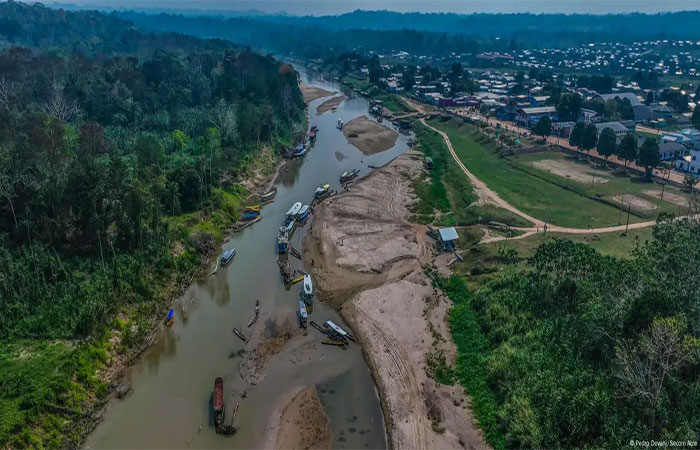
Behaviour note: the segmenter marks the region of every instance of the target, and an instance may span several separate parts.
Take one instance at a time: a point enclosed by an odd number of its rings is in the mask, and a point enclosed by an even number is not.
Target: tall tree
[[[653,174],[653,170],[661,161],[659,146],[658,141],[652,138],[646,138],[641,147],[640,148],[638,157],[639,161],[639,164],[645,168],[646,179],[651,180]]]
[[[582,135],[581,139],[581,143],[580,147],[584,150],[589,151],[594,148],[597,142],[597,129],[594,124],[590,123],[585,125]]]
[[[564,121],[575,121],[578,119],[583,101],[580,95],[576,93],[564,93],[559,97],[559,101],[556,105],[559,120]]]
[[[580,152],[582,142],[583,134],[585,127],[585,122],[577,122],[573,128],[570,134],[569,139],[569,144],[572,146],[577,147]]]
[[[552,122],[550,117],[546,116],[540,118],[536,124],[533,130],[535,134],[544,138],[551,135],[552,131]]]
[[[622,139],[618,148],[617,155],[621,160],[625,161],[625,168],[628,162],[636,160],[638,155],[638,145],[636,137],[632,134],[628,134]]]
[[[607,127],[602,130],[598,139],[597,149],[598,154],[602,156],[607,160],[608,158],[616,153],[617,149],[616,135],[612,129]]]

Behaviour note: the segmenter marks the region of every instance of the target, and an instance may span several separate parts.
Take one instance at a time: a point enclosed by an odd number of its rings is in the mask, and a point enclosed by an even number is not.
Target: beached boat
[[[298,216],[298,220],[301,221],[303,221],[308,218],[309,214],[309,205],[304,205],[299,212]]]
[[[224,405],[223,384],[223,380],[220,376],[215,379],[213,394],[213,400],[212,404],[214,413],[215,423],[217,427],[223,424],[224,416],[225,412]]]
[[[303,281],[303,280],[305,276],[304,274],[300,275],[299,275],[293,278],[291,281],[292,284],[295,284],[299,282]]]
[[[255,312],[253,316],[248,323],[248,325],[246,326],[250,327],[256,322],[259,316],[259,300],[260,299],[256,300]]]
[[[302,291],[302,297],[306,299],[310,299],[312,298],[314,294],[314,290],[311,276],[309,274],[305,274],[307,275],[304,275]]]
[[[299,213],[302,207],[302,203],[300,202],[295,202],[290,208],[287,212],[286,215],[287,217],[296,218],[296,217]]]
[[[313,143],[316,141],[316,132],[313,130],[312,129],[309,133],[309,140],[312,144]]]
[[[325,326],[329,328],[343,338],[349,339],[353,341],[355,341],[355,337],[353,336],[342,328],[330,320],[327,320],[324,325]]]
[[[289,232],[286,226],[279,227],[278,236],[278,253],[284,253],[288,251]]]
[[[359,169],[353,169],[355,170],[343,172],[343,174],[341,174],[340,179],[341,183],[350,181],[351,180],[358,176],[358,175],[360,171]]]
[[[174,323],[174,309],[172,308],[170,308],[166,318],[166,326],[169,327]]]
[[[344,126],[344,122],[343,120],[339,118],[337,124],[337,128],[340,130],[342,130]]]
[[[245,207],[244,212],[260,212],[261,208],[261,205],[257,204],[258,205],[250,205]]]
[[[330,338],[326,338],[321,341],[322,344],[328,345],[339,346],[343,346],[343,347],[347,345],[347,343],[340,340],[338,340]]]
[[[276,186],[274,187],[268,191],[260,195],[260,200],[261,202],[265,202],[271,200],[275,197],[277,189]]]
[[[247,340],[244,334],[237,328],[233,328],[233,333],[245,342],[247,341]]]
[[[241,220],[246,221],[252,220],[256,218],[260,215],[260,212],[256,211],[252,211],[248,212],[244,212],[241,216]]]
[[[303,300],[299,300],[299,316],[300,326],[304,328],[308,327],[307,326],[308,315],[305,302]]]
[[[315,190],[314,196],[316,199],[320,199],[325,197],[329,195],[330,193],[330,187],[329,183],[319,187]]]
[[[224,251],[220,258],[220,263],[223,267],[227,265],[231,262],[234,257],[236,253],[236,249],[229,249],[225,251]]]
[[[308,150],[308,147],[303,144],[299,144],[296,149],[292,156],[296,158],[304,156]]]

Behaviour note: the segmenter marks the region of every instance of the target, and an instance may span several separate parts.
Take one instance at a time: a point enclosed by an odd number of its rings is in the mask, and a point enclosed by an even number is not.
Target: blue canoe
[[[166,321],[166,324],[168,327],[172,325],[174,321],[174,309],[171,308],[168,313]]]
[[[242,213],[241,220],[250,220],[254,219],[260,215],[260,212],[255,211],[251,211],[243,214]]]

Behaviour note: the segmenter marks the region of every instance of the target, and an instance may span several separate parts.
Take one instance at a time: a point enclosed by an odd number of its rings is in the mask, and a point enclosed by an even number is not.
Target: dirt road
[[[349,191],[325,201],[317,207],[312,224],[312,231],[305,243],[305,266],[310,268],[320,298],[334,303],[359,340],[379,387],[391,445],[395,449],[470,448],[478,449],[487,448],[472,418],[468,400],[462,387],[438,385],[426,372],[428,355],[444,354],[450,364],[456,352],[445,320],[451,303],[436,290],[423,271],[422,264],[432,261],[435,255],[422,227],[408,222],[408,206],[415,201],[412,189],[413,180],[421,173],[421,154],[409,151],[382,169],[378,169],[352,186]]]
[[[539,219],[533,217],[521,211],[514,206],[502,199],[497,193],[492,190],[483,182],[470,172],[457,156],[450,140],[446,133],[427,124],[424,119],[420,119],[421,123],[442,136],[452,157],[456,163],[468,178],[474,187],[476,193],[481,201],[487,204],[491,204],[507,210],[533,223],[534,227],[515,227],[513,228],[531,234],[535,232],[544,231],[545,227],[545,222]],[[657,221],[646,221],[625,225],[597,228],[572,228],[546,224],[546,231],[576,234],[618,232],[627,229],[637,229],[649,227],[655,225]],[[505,238],[493,237],[487,242],[491,242]]]

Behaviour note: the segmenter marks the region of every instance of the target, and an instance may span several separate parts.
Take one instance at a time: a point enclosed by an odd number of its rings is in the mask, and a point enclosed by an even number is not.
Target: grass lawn
[[[417,112],[411,107],[401,100],[400,96],[393,94],[376,95],[375,99],[382,101],[384,106],[392,112],[396,114]]]
[[[546,219],[556,225],[580,228],[618,225],[620,218],[620,208],[609,195],[614,196],[615,188],[620,188],[620,200],[625,192],[620,187],[623,180],[615,180],[616,174],[603,174],[609,176],[608,183],[596,183],[593,187],[538,168],[534,163],[539,159],[553,159],[566,158],[563,154],[550,152],[510,158],[500,158],[498,146],[484,136],[478,133],[474,126],[455,120],[445,122],[435,119],[429,123],[448,134],[458,156],[471,172],[483,181],[503,198],[521,210],[537,218]],[[639,210],[633,206],[630,216],[630,221],[635,222],[655,219],[659,211],[678,211],[678,206],[663,201],[659,210]],[[655,189],[655,185],[648,183],[632,183],[627,175],[623,176],[625,187],[642,199],[644,189]],[[597,195],[600,188],[605,191],[602,196]]]

